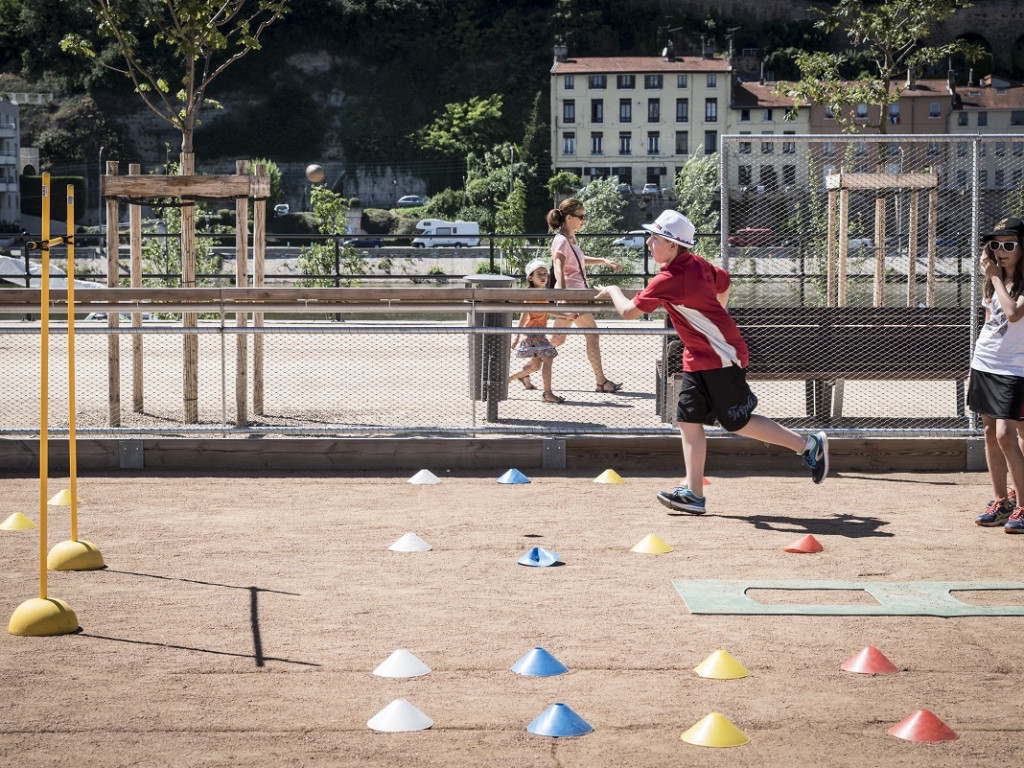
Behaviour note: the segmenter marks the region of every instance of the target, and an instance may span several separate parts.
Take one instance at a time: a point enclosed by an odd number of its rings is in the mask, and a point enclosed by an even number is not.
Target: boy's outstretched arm
[[[620,287],[615,285],[601,287],[594,298],[607,298],[611,300],[616,310],[623,319],[630,320],[640,317],[643,313],[635,307],[632,301],[625,297]]]

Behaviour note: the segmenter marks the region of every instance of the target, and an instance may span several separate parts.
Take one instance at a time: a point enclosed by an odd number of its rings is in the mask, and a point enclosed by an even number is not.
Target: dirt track
[[[847,474],[815,487],[803,474],[712,476],[707,517],[670,516],[652,497],[676,478],[627,476],[625,485],[594,485],[592,477],[534,473],[530,485],[498,485],[492,476],[462,476],[432,467],[444,480],[435,486],[412,486],[402,477],[339,476],[85,477],[80,480],[80,536],[100,546],[109,568],[99,572],[50,574],[48,595],[68,601],[79,617],[81,633],[52,638],[0,637],[0,764],[26,768],[74,764],[94,766],[665,766],[1006,766],[1020,763],[1021,655],[1015,651],[1024,618],[693,616],[671,584],[675,578],[1019,581],[1023,538],[973,526],[972,517],[990,496],[984,475]],[[38,535],[2,532],[0,586],[8,612],[38,593]],[[683,743],[680,734],[713,710],[722,713],[751,738],[735,749],[707,749]],[[920,745],[889,737],[887,729],[923,706],[961,735],[959,741]],[[527,734],[526,725],[555,702],[564,702],[595,728],[589,736],[559,740]],[[429,731],[391,734],[369,730],[365,721],[400,696],[435,720]],[[570,668],[568,674],[546,678],[518,677],[508,667],[534,646],[543,646]],[[868,644],[878,647],[901,668],[900,674],[870,677],[841,672],[841,663]],[[35,479],[4,477],[0,518],[18,510],[37,519],[38,491]],[[407,648],[434,670],[426,677],[398,680],[375,677],[371,671],[397,648]],[[752,671],[748,679],[702,680],[691,669],[721,647]],[[558,552],[564,567],[522,568],[515,559],[536,544]],[[435,547],[426,553],[392,553],[387,547],[409,530]],[[818,555],[786,555],[781,548],[810,532],[826,547]],[[658,556],[632,553],[629,547],[655,532],[676,551]],[[1024,592],[963,596],[968,602],[1024,605]],[[49,544],[69,537],[66,509],[51,510]],[[811,592],[804,601],[860,603],[864,595]],[[768,594],[761,601],[793,601],[792,595]]]

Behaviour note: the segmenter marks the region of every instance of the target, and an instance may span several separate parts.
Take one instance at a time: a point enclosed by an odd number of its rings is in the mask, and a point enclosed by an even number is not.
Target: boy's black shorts
[[[713,425],[716,419],[727,431],[737,431],[747,425],[758,401],[746,382],[746,370],[736,365],[727,368],[684,372],[677,408],[677,422]]]
[[[968,392],[968,405],[973,411],[992,418],[1020,421],[1024,404],[1024,378],[1016,376],[995,374],[971,368]]]

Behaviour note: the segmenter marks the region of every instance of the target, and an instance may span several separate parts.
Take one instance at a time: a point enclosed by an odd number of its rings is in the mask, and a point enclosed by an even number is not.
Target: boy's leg
[[[686,465],[687,483],[686,487],[677,487],[672,492],[663,491],[656,494],[659,502],[673,510],[687,512],[693,514],[703,514],[705,510],[705,498],[701,495],[706,454],[706,437],[702,423],[679,422],[684,460]]]
[[[754,439],[789,448],[796,453],[802,453],[806,446],[806,439],[797,433],[764,416],[753,414],[745,426],[735,431],[735,433]]]

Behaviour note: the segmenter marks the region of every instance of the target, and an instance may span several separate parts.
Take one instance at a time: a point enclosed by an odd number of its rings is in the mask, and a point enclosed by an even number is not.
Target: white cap
[[[688,247],[693,247],[695,243],[695,228],[688,218],[675,210],[664,210],[652,224],[641,225],[643,229],[670,241]]]
[[[548,265],[546,261],[540,258],[536,258],[527,264],[525,270],[525,274],[527,278],[537,269],[542,267],[548,269]]]

